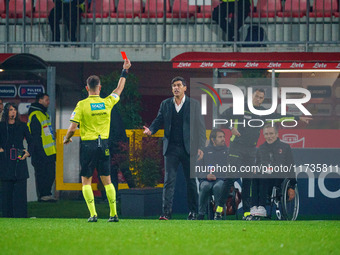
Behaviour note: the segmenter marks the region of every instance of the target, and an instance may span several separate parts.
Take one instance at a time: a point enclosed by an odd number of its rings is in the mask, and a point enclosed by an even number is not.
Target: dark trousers
[[[10,181],[2,181],[2,216],[5,217],[23,218],[27,218],[27,178],[22,180]]]
[[[216,200],[218,204],[218,206],[223,207],[225,205],[230,194],[230,191],[231,187],[235,187],[234,186],[235,179],[229,178],[225,178],[223,184],[221,194],[221,195],[219,199],[220,200]]]
[[[197,203],[198,205],[197,196],[197,190],[196,179],[190,178],[190,157],[185,150],[184,146],[179,146],[170,144],[165,157],[165,172],[163,194],[163,213],[171,214],[172,210],[174,191],[176,182],[177,170],[180,163],[182,166],[187,186],[187,197],[188,207],[191,212],[197,212]]]
[[[242,166],[251,166],[255,164],[256,151],[256,147],[251,147],[245,146],[235,143],[231,143],[229,148],[228,161],[231,166],[236,166],[237,169],[240,170]],[[249,174],[249,178],[242,178],[242,194],[243,212],[250,212],[250,192],[252,180],[251,176]],[[226,179],[224,183],[223,190],[223,195],[222,199],[226,199],[226,192],[229,192],[231,185],[231,179]],[[221,200],[220,205],[226,202]]]
[[[55,163],[54,161],[52,162],[42,163],[38,165],[37,164],[34,166],[35,172],[36,185],[37,195],[39,199],[43,196],[48,196],[52,195],[51,190],[53,184],[55,180]]]
[[[279,179],[271,178],[265,179],[261,178],[263,179],[253,179],[252,188],[252,206],[261,206],[265,207],[267,198],[271,193],[272,189],[274,186],[281,187],[282,183],[284,179]]]
[[[233,16],[230,21],[231,22],[228,22],[229,18],[229,14],[234,13],[235,3],[236,2],[223,2],[213,10],[213,12],[212,16],[213,20],[217,22],[222,30],[225,34],[225,38],[222,39],[229,41],[234,41],[234,33],[237,33],[238,31],[244,23],[244,19],[247,17],[250,10],[250,1],[248,0],[242,0],[238,2],[237,17],[237,30],[236,32],[234,28],[235,18],[235,13]]]
[[[199,214],[204,215],[206,211],[208,203],[208,200],[211,195],[215,195],[214,196],[215,201],[220,201],[221,193],[222,195],[223,180],[217,180],[215,181],[203,181],[200,183],[199,200]]]
[[[55,8],[52,9],[50,13],[48,18],[52,33],[52,41],[60,41],[60,32],[59,21],[63,18],[69,34],[69,38],[72,42],[76,41],[76,34],[77,24],[79,13],[77,6],[77,0],[74,0],[70,3],[64,3],[63,4],[61,0],[55,0]]]

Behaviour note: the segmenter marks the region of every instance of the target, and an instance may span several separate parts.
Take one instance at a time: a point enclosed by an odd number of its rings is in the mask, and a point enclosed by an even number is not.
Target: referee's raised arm
[[[126,80],[126,78],[128,74],[128,70],[131,66],[130,60],[129,59],[125,59],[127,60],[124,60],[123,69],[118,83],[117,88],[112,91],[112,93],[114,93],[120,96],[124,88]]]

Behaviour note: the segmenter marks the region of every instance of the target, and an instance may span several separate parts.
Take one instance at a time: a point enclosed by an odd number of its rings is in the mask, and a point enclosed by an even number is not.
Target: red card
[[[127,60],[127,56],[125,52],[123,51],[121,51],[121,53],[123,60]]]

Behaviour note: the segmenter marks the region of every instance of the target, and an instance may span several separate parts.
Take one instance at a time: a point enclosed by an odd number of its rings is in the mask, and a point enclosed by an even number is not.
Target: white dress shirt
[[[184,95],[182,99],[180,104],[178,106],[175,100],[175,96],[173,99],[173,103],[174,102],[177,113],[180,111],[185,101],[186,96]]]

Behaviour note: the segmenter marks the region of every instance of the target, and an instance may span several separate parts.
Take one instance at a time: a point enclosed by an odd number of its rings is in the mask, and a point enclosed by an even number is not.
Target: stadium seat
[[[278,12],[277,16],[278,15],[280,17],[289,17],[300,18],[306,16],[307,8],[307,0],[286,0],[285,2],[284,11],[282,12]]]
[[[145,7],[145,13],[142,14],[142,18],[162,18],[164,15],[164,0],[146,0]],[[170,11],[170,1],[168,0],[166,2],[166,13],[169,13]]]
[[[23,0],[13,0],[9,1],[9,10],[8,17],[11,19],[19,19],[23,18],[23,13],[24,7]],[[25,0],[26,4],[26,7],[25,16],[31,16],[32,12],[32,0]],[[2,15],[1,13],[1,18],[6,18],[6,14],[4,12]]]
[[[313,7],[313,11],[308,15],[311,17],[330,17],[335,13],[337,12],[339,7],[338,2],[338,0],[314,0]]]
[[[114,18],[134,18],[141,15],[143,11],[142,5],[142,1],[140,0],[119,0],[118,6],[117,9],[117,13],[111,13],[111,17]]]
[[[198,9],[196,5],[189,5],[189,0],[174,0],[172,8],[172,13],[167,14],[167,17],[170,18],[186,18],[194,16],[196,14]]]
[[[115,5],[114,0],[92,0],[92,2],[90,8],[88,12],[82,14],[82,17],[87,18],[94,18],[92,17],[99,18],[108,18],[110,13],[113,12],[114,14],[115,10]]]
[[[6,12],[6,8],[5,1],[7,0],[0,0],[0,15],[4,14]]]
[[[259,17],[264,18],[274,18],[278,12],[282,11],[282,7],[281,0],[258,0],[256,11],[252,12],[252,17],[259,18]]]
[[[53,0],[36,0],[35,3],[35,12],[33,13],[33,17],[36,18],[48,18],[50,11],[54,8],[54,4]]]

